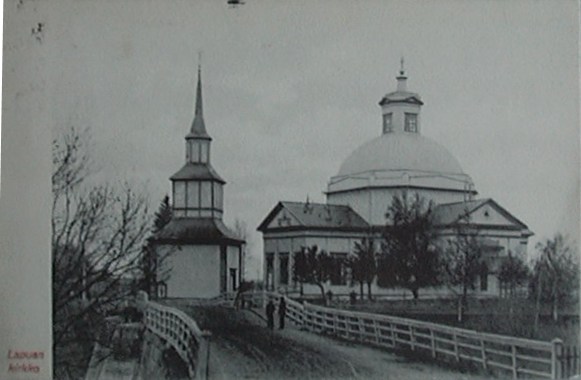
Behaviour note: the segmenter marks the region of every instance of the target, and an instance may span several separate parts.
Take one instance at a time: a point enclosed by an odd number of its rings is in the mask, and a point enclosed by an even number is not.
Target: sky
[[[249,1],[233,9],[223,0],[199,1],[125,1],[62,1],[45,5],[41,43],[45,53],[40,69],[50,96],[46,101],[49,123],[55,137],[71,126],[90,131],[92,157],[97,166],[96,181],[127,182],[148,196],[153,210],[171,189],[169,177],[185,163],[185,138],[193,118],[198,57],[201,51],[204,111],[207,132],[213,137],[211,164],[225,180],[225,222],[232,227],[236,218],[245,222],[249,230],[250,277],[255,277],[262,251],[262,236],[255,229],[280,200],[324,202],[326,183],[355,148],[381,134],[381,112],[378,101],[395,87],[400,58],[404,56],[409,89],[422,96],[422,134],[446,146],[473,180],[480,197],[492,198],[522,221],[535,233],[528,244],[531,255],[537,242],[562,232],[576,239],[579,232],[579,123],[578,6],[576,1],[437,1]]]

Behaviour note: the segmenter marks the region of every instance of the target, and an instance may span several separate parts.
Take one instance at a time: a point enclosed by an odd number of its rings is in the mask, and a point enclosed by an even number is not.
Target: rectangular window
[[[392,123],[392,113],[388,113],[383,115],[383,133],[393,132],[391,131],[393,130]]]
[[[281,253],[279,257],[280,273],[280,281],[279,281],[281,285],[288,285],[289,281],[289,270],[288,272],[289,266],[289,257],[288,253]]]
[[[209,147],[209,143],[205,142],[202,142],[201,145],[201,151],[200,162],[205,163],[209,162],[208,161],[208,155]]]
[[[187,183],[187,207],[190,208],[199,208],[199,182],[196,182],[192,181]]]
[[[213,185],[214,187],[214,208],[218,209],[219,210],[223,210],[223,189],[222,185],[216,182],[215,181]]]
[[[332,285],[346,285],[347,281],[347,268],[346,264],[347,254],[345,253],[332,253],[331,256],[332,257],[331,262],[331,271],[330,280]]]
[[[411,113],[405,113],[405,131],[410,132],[417,132],[417,114]]]
[[[201,187],[201,207],[204,208],[211,208],[212,206],[212,192],[211,185],[212,187],[212,182],[202,182],[200,183]]]
[[[191,157],[192,149],[192,142],[190,141],[188,141],[186,147],[186,160],[187,162],[191,162],[192,160],[192,155]]]
[[[480,290],[483,291],[487,291],[488,289],[488,268],[486,265],[482,265],[480,273]]]
[[[185,182],[183,181],[175,181],[174,184],[174,208],[185,208]]]
[[[192,148],[191,153],[191,162],[199,162],[200,146],[201,145],[197,142],[193,141],[191,144]]]

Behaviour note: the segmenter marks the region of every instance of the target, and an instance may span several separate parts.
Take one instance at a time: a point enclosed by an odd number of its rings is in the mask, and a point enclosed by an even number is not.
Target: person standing
[[[274,316],[275,306],[272,300],[269,300],[269,301],[266,307],[266,311],[268,327],[270,330],[274,329]]]
[[[285,320],[286,312],[286,303],[284,297],[281,297],[278,310],[279,318],[279,329],[284,329]]]

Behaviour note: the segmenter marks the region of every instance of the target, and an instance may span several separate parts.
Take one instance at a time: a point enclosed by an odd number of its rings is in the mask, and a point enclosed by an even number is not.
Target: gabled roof
[[[369,229],[370,225],[358,214],[348,206],[340,205],[332,205],[307,202],[289,202],[283,201],[278,203],[257,228],[258,231],[277,230],[317,229],[322,230],[353,231],[363,231]],[[280,227],[268,228],[269,225],[282,210],[286,210],[299,224],[289,226],[281,225]]]
[[[179,180],[213,180],[220,183],[224,184],[226,183],[209,163],[193,163],[189,162],[184,165],[180,170],[170,177],[170,180],[174,181]]]
[[[434,209],[434,221],[436,225],[449,225],[458,222],[460,219],[465,217],[491,199],[480,199],[464,202],[458,202],[442,204],[437,205]]]
[[[181,243],[186,244],[191,243],[195,244],[210,243],[228,243],[236,245],[244,244],[244,240],[239,238],[235,233],[225,226],[221,220],[212,218],[173,218],[162,230],[155,234],[151,240],[160,243]]]
[[[524,234],[529,236],[534,234],[527,228],[529,227],[497,203],[497,202],[490,198],[461,202],[457,202],[437,205],[434,210],[434,221],[436,226],[440,227],[453,226],[459,223],[464,218],[472,214],[485,205],[489,205],[501,215],[514,225],[514,229],[524,230]]]

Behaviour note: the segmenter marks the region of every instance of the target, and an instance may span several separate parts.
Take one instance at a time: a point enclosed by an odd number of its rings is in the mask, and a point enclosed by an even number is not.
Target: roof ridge
[[[279,201],[283,204],[290,204],[307,205],[305,204],[313,205],[331,207],[345,207],[350,208],[350,206],[346,205],[341,205],[331,204],[318,202],[314,202],[308,201],[310,202],[292,201]]]
[[[443,206],[448,206],[460,204],[465,203],[471,203],[482,202],[487,201],[492,199],[490,198],[483,198],[481,199],[476,199],[468,201],[459,201],[455,202],[443,203],[436,205],[436,207]]]

